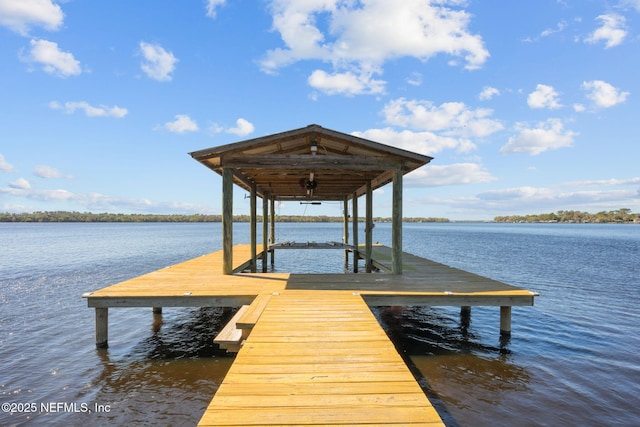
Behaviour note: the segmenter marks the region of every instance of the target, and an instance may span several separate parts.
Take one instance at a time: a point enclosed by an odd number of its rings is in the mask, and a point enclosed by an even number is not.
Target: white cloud
[[[485,137],[503,129],[503,125],[499,121],[488,118],[493,114],[493,110],[480,108],[473,110],[461,102],[448,102],[435,107],[430,101],[418,100],[408,100],[403,97],[389,102],[382,108],[386,122],[393,125],[428,131],[443,131],[448,135]]]
[[[557,24],[556,28],[548,28],[541,32],[540,36],[543,37],[547,37],[553,34],[561,32],[565,29],[567,28],[567,23],[564,21],[562,21]]]
[[[572,146],[574,138],[578,133],[569,130],[565,130],[561,120],[552,118],[544,122],[540,122],[534,127],[529,127],[528,124],[520,122],[516,124],[516,129],[519,133],[515,136],[509,138],[508,142],[500,150],[501,153],[509,154],[520,153],[526,153],[532,155],[537,155],[548,150],[553,150]]]
[[[17,189],[21,189],[26,190],[31,188],[30,184],[26,179],[22,178],[18,178],[16,181],[9,183],[9,187]]]
[[[607,108],[614,106],[625,101],[629,95],[629,92],[622,92],[610,84],[601,80],[593,80],[595,81],[583,82],[582,89],[588,92],[586,96],[598,107]]]
[[[211,18],[215,18],[217,14],[217,9],[225,5],[226,1],[227,0],[206,0],[206,15]]]
[[[62,173],[58,170],[54,168],[44,165],[40,165],[35,168],[33,173],[37,176],[42,177],[40,178],[50,179],[65,178],[69,179],[74,178],[70,175],[66,175]]]
[[[365,2],[357,2],[338,0],[272,0],[273,28],[280,34],[285,47],[268,50],[261,62],[262,70],[270,74],[280,68],[302,60],[318,60],[331,63],[333,68],[331,72],[317,70],[309,81],[336,93],[353,94],[355,90],[339,90],[347,79],[354,85],[363,84],[363,93],[378,93],[385,83],[361,78],[374,70],[380,70],[385,62],[394,58],[413,57],[425,62],[439,53],[463,59],[466,69],[475,69],[481,67],[489,56],[481,37],[469,32],[470,14],[457,8],[464,3],[459,0],[404,0],[400,2],[392,2],[385,0],[372,0]],[[376,82],[375,89],[370,86],[366,82]]]
[[[64,110],[65,113],[70,114],[74,113],[76,110],[80,110],[84,111],[85,115],[89,117],[109,117],[122,118],[128,114],[128,110],[117,106],[109,107],[103,105],[97,106],[92,106],[86,102],[83,101],[79,102],[65,102],[63,105],[55,101],[49,103],[50,108],[57,110]]]
[[[598,186],[596,187],[613,186],[634,186],[640,184],[640,177],[636,177],[628,179],[619,179],[615,178],[596,180],[588,180],[568,182],[562,183],[561,186],[574,187],[591,187]]]
[[[253,124],[247,120],[243,118],[236,119],[236,127],[225,127],[215,123],[210,124],[209,128],[209,132],[212,134],[226,133],[233,134],[240,136],[248,135],[254,132],[255,128]]]
[[[563,182],[557,185],[546,187],[537,187],[529,186],[494,189],[471,196],[463,196],[439,197],[431,195],[427,191],[420,201],[422,205],[435,205],[445,208],[449,212],[456,212],[463,218],[476,218],[485,214],[487,219],[499,215],[526,214],[536,213],[553,212],[560,210],[576,210],[594,212],[604,210],[609,211],[612,207],[640,207],[639,194],[637,186],[640,181],[640,177],[628,179],[613,179],[589,181]],[[429,165],[421,169],[427,170],[433,166]]]
[[[378,94],[384,92],[385,82],[381,80],[376,80],[372,77],[374,73],[368,73],[362,72],[357,75],[352,72],[337,73],[329,74],[322,70],[315,70],[307,80],[310,86],[330,95],[339,94],[350,96],[364,94]]]
[[[637,204],[637,189],[608,189],[589,190],[582,188],[576,188],[568,190],[564,190],[562,185],[558,187],[530,187],[530,186],[492,190],[477,195],[478,205],[494,211],[499,210],[504,212],[523,211],[530,214],[530,208],[535,208],[537,213],[544,212],[572,209],[597,211],[601,209],[609,210],[611,206],[627,206],[631,204]]]
[[[56,43],[42,39],[38,40],[33,39],[30,41],[31,47],[30,55],[23,59],[26,61],[40,63],[43,67],[44,71],[50,74],[65,78],[71,76],[78,75],[82,73],[79,60],[78,62],[71,53],[61,51]]]
[[[438,186],[459,185],[491,182],[497,179],[481,165],[474,163],[460,163],[448,165],[429,165],[418,169],[407,175],[405,181],[406,185],[429,186],[433,187]]]
[[[0,193],[2,193],[18,197],[25,197],[31,199],[45,201],[55,201],[68,200],[73,198],[74,194],[66,190],[61,189],[51,190],[42,190],[30,188],[8,187],[6,188],[0,188]]]
[[[43,202],[53,203],[54,209],[69,210],[76,210],[80,209],[84,210],[105,212],[124,212],[128,211],[139,212],[174,213],[181,213],[186,214],[211,212],[211,207],[179,202],[153,202],[147,199],[123,197],[107,195],[95,192],[85,193],[75,193],[62,189],[39,189],[33,188],[24,180],[19,179],[6,187],[0,187],[0,194]],[[26,211],[32,209],[24,205],[17,211]]]
[[[147,76],[155,80],[162,81],[169,81],[173,78],[171,74],[175,69],[175,64],[179,61],[171,52],[167,52],[164,48],[157,44],[148,43],[141,41],[139,44],[140,50],[143,56],[144,60],[141,64],[141,68]]]
[[[640,11],[640,0],[622,0],[621,2],[621,6],[626,7],[635,8],[639,13]]]
[[[552,109],[557,109],[563,107],[558,101],[558,97],[559,95],[552,86],[542,84],[538,84],[535,91],[529,94],[527,100],[529,107],[536,109],[541,109],[545,108]]]
[[[30,27],[42,27],[47,30],[54,31],[59,29],[62,25],[64,16],[60,6],[50,0],[0,0],[0,25],[4,26],[24,36],[28,35]]]
[[[484,86],[482,90],[478,97],[481,100],[489,100],[496,96],[500,96],[500,91],[496,88],[488,86]]]
[[[407,130],[397,131],[391,128],[386,128],[382,129],[370,129],[363,132],[353,132],[353,135],[399,148],[427,155],[433,155],[446,149],[455,149],[459,152],[468,152],[475,149],[477,146],[467,139],[442,136],[427,131],[419,132],[415,132]]]
[[[2,154],[0,154],[0,171],[5,172],[10,172],[14,171],[14,166],[7,162]]]
[[[586,38],[585,42],[592,44],[595,44],[601,41],[605,41],[605,48],[615,47],[623,42],[628,32],[626,26],[626,21],[625,17],[617,14],[606,14],[596,17],[603,24]]]
[[[421,73],[417,72],[413,72],[406,80],[407,83],[413,86],[421,86],[423,81],[423,76]]]
[[[239,118],[236,122],[236,127],[226,130],[227,133],[234,134],[240,136],[245,136],[250,134],[254,132],[254,125],[245,119]]]
[[[477,195],[478,198],[484,200],[498,201],[515,200],[527,200],[530,204],[532,200],[537,200],[539,201],[553,197],[554,192],[550,189],[546,188],[538,188],[527,186],[523,187],[492,190]]]
[[[193,132],[199,130],[198,124],[187,115],[180,114],[175,116],[175,121],[165,123],[164,126],[165,129],[171,132],[178,133]]]

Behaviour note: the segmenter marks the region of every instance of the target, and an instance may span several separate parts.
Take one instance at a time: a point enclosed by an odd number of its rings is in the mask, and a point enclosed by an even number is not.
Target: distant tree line
[[[222,215],[206,215],[202,214],[184,215],[171,214],[167,215],[151,214],[94,213],[86,212],[52,211],[38,211],[31,213],[0,213],[0,222],[26,222],[37,223],[60,222],[85,222],[89,223],[106,222],[187,222],[195,223],[206,222],[222,222]],[[305,222],[312,223],[343,222],[343,216],[328,216],[324,215],[312,216],[277,215],[277,222]],[[447,218],[403,218],[404,222],[449,222]],[[250,222],[250,215],[233,215],[234,222]],[[390,218],[375,217],[374,222],[391,222]],[[360,222],[364,222],[364,218],[360,218]],[[258,216],[259,223],[262,216]]]
[[[627,207],[622,209],[592,213],[568,210],[561,210],[555,213],[524,215],[496,216],[493,221],[500,222],[532,222],[555,223],[640,223],[640,214],[631,212]]]

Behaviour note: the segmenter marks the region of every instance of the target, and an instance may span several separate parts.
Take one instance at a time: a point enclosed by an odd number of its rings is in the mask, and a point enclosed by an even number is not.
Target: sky
[[[189,152],[317,124],[327,128],[432,156],[435,160],[404,178],[404,217],[443,217],[455,220],[490,220],[496,216],[576,210],[594,213],[625,208],[640,213],[640,30],[640,0],[400,0],[217,0],[165,1],[0,0],[0,212],[62,211],[179,214],[219,214],[221,210],[221,177],[189,157]],[[290,202],[278,204],[277,213],[284,215],[342,215],[339,203],[307,206]],[[391,215],[391,188],[385,186],[374,193],[374,217]],[[234,190],[234,214],[250,212],[246,191]]]

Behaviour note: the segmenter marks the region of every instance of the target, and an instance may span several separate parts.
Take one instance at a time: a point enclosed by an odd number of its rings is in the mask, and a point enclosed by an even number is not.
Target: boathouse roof
[[[249,192],[254,182],[257,194],[261,197],[268,196],[280,200],[342,200],[355,194],[359,196],[365,194],[368,181],[374,190],[392,181],[395,172],[399,170],[406,174],[430,162],[431,157],[386,145],[312,124],[307,127],[201,150],[190,153],[192,157],[219,174],[226,168],[233,169],[234,182]]]

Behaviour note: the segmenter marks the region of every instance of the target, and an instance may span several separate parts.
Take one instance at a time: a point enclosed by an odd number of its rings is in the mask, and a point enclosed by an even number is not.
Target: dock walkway
[[[199,426],[330,425],[334,426],[373,425],[407,425],[440,426],[444,424],[362,298],[356,293],[345,291],[320,291],[286,290],[272,296],[200,421]]]
[[[82,295],[96,312],[96,346],[106,348],[108,339],[108,309],[120,307],[165,307],[238,307],[247,304],[246,314],[234,327],[242,328],[241,341],[226,343],[239,354],[199,423],[203,426],[303,425],[442,425],[440,418],[367,306],[393,305],[460,306],[464,309],[479,305],[500,307],[500,333],[511,331],[511,306],[532,306],[536,293],[405,253],[403,259],[404,274],[313,274],[261,273],[221,274],[222,251],[218,251]],[[233,246],[234,270],[247,266],[250,256],[250,245]],[[388,265],[392,250],[384,246],[374,246],[373,261],[381,267]]]

